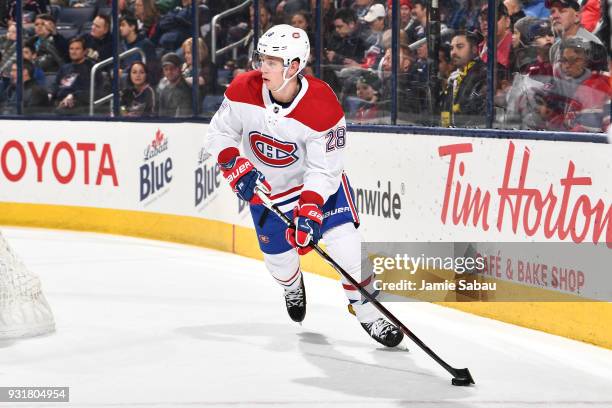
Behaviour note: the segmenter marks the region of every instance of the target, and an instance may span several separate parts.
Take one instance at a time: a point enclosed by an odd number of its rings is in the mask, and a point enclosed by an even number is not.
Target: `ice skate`
[[[361,324],[364,329],[374,340],[387,347],[395,347],[399,345],[403,338],[403,333],[395,326],[383,318],[379,318],[371,322]]]
[[[298,288],[290,291],[285,289],[285,299],[287,311],[292,320],[296,322],[300,323],[304,320],[306,313],[306,293],[304,284],[303,277],[300,277],[300,283]]]

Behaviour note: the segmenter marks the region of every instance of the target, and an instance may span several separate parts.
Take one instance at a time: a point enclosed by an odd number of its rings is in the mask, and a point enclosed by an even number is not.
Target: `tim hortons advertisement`
[[[353,132],[349,136],[346,163],[347,173],[357,194],[358,208],[366,241],[395,241],[502,242],[517,241],[606,243],[612,247],[612,175],[609,168],[612,155],[612,146],[599,144],[434,137],[412,135],[370,134]]]
[[[354,133],[346,159],[348,175],[356,189],[369,185],[379,188],[381,203],[379,208],[373,192],[359,209],[365,242],[456,242],[471,243],[471,249],[485,260],[485,266],[478,271],[482,277],[514,283],[557,293],[577,296],[583,299],[607,300],[611,298],[609,268],[603,267],[612,247],[612,176],[609,170],[612,154],[612,146],[596,144],[416,136],[412,135],[371,135]],[[518,247],[509,242],[563,243],[561,247],[538,245]],[[394,195],[397,204],[397,218],[393,216]],[[361,164],[376,163],[376,171]]]

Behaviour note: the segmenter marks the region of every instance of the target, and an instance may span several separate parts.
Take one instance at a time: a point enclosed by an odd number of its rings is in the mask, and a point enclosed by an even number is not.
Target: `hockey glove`
[[[231,187],[238,197],[252,204],[261,204],[262,202],[255,193],[255,188],[258,187],[267,194],[271,193],[271,188],[264,175],[254,167],[251,161],[244,157],[238,156],[238,150],[234,148],[227,148],[219,154],[219,165],[224,177],[227,179]]]
[[[299,255],[305,255],[313,249],[309,246],[312,243],[316,244],[322,236],[320,231],[323,219],[321,208],[323,200],[318,194],[308,191],[302,192],[298,206],[294,208],[293,216],[295,228],[287,228],[286,233],[286,238],[290,245],[296,248]]]

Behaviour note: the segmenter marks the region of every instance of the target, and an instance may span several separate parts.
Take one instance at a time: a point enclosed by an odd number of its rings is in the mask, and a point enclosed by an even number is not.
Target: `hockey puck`
[[[452,385],[457,386],[468,386],[474,382],[468,378],[453,378],[452,381]]]
[[[475,383],[471,374],[467,368],[461,369],[453,369],[452,373],[454,376],[452,380],[452,385],[457,386],[468,386]]]

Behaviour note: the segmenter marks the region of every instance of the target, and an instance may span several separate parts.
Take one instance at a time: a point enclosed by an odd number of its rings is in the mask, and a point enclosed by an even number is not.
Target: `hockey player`
[[[287,311],[293,321],[302,322],[306,312],[306,294],[299,258],[310,251],[309,243],[316,243],[322,238],[330,255],[353,277],[372,293],[372,276],[361,276],[360,235],[356,229],[359,223],[347,176],[343,172],[342,154],[347,142],[346,124],[342,109],[334,93],[326,83],[313,77],[300,75],[311,53],[307,35],[303,30],[283,24],[270,28],[261,38],[253,57],[253,70],[236,77],[226,91],[224,101],[212,119],[206,139],[206,150],[217,159],[224,176],[238,196],[249,203],[259,243],[267,269],[284,290]],[[385,346],[394,347],[404,338],[402,332],[382,317],[372,304],[364,300],[354,286],[343,280],[343,287],[356,316],[370,336]],[[264,207],[255,192],[256,186],[261,186],[278,206],[294,220],[296,229],[288,229],[282,221]]]

